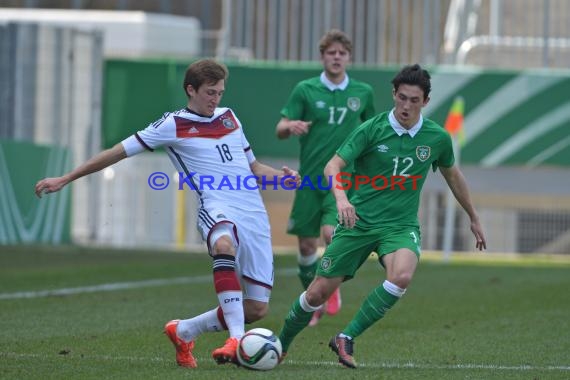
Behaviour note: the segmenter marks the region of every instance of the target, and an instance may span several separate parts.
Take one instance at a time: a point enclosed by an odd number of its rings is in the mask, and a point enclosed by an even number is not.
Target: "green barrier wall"
[[[48,176],[54,176],[69,170],[71,161],[69,151],[63,148],[39,146],[30,143],[7,141],[0,141],[0,244],[37,243],[65,243],[70,242],[70,190],[68,186],[58,193],[46,196],[40,200],[34,195],[34,186],[39,179]]]
[[[551,73],[535,72],[500,72],[476,70],[459,71],[438,67],[431,68],[433,89],[429,106],[425,110],[425,116],[443,124],[455,95],[461,95],[465,100],[465,126],[467,141],[462,151],[462,162],[492,167],[502,165],[570,165],[570,101],[567,94],[570,83],[570,74],[566,72]],[[111,60],[106,62],[103,119],[103,139],[105,147],[109,147],[160,117],[164,112],[184,108],[186,101],[181,85],[187,64],[176,62],[143,62]],[[246,65],[229,65],[230,75],[222,105],[233,108],[244,125],[249,140],[257,156],[284,157],[297,157],[298,145],[295,139],[279,141],[274,133],[280,110],[294,85],[300,80],[320,73],[320,65],[303,66],[258,64]],[[378,112],[392,107],[391,80],[398,68],[379,68],[375,69],[351,68],[349,74],[353,77],[370,83],[375,90],[375,102]]]
[[[186,106],[186,99],[182,87],[183,78],[187,65],[174,62],[141,62],[112,60],[106,62],[103,106],[103,139],[105,147],[110,147],[119,141],[161,117],[164,112],[180,109]],[[298,144],[294,139],[286,140],[278,140],[275,136],[275,127],[280,117],[280,110],[297,81],[320,74],[320,66],[316,65],[303,68],[281,67],[262,65],[249,66],[229,65],[230,75],[221,106],[231,107],[237,114],[243,124],[248,138],[257,156],[298,157]],[[356,70],[350,75],[368,82],[379,89],[383,83],[388,83],[394,72],[371,70]],[[390,88],[382,94],[378,94],[375,100],[377,108],[384,104],[384,109],[391,100]]]

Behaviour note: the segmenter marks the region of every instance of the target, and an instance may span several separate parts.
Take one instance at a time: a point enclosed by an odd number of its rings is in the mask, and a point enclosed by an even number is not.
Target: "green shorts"
[[[383,256],[402,248],[407,248],[414,252],[419,258],[421,251],[421,235],[418,227],[412,226],[384,227],[372,230],[362,230],[356,227],[352,229],[346,229],[339,225],[336,230],[331,243],[326,249],[322,258],[316,274],[323,277],[345,277],[345,280],[353,278],[356,272],[367,259],[372,252],[378,253],[379,259]]]
[[[328,225],[335,226],[337,223],[337,212],[335,199],[329,190],[309,189],[296,190],[295,197],[289,220],[287,231],[290,234],[302,237],[319,237],[321,226]]]

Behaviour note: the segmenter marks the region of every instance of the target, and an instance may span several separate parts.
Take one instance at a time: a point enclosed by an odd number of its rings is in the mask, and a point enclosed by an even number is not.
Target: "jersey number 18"
[[[226,161],[230,161],[234,160],[229,149],[229,145],[225,144],[220,145],[216,145],[216,148],[220,156],[222,163],[225,163]]]

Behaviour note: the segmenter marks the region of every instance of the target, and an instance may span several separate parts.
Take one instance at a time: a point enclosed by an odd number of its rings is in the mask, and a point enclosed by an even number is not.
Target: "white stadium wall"
[[[185,58],[198,56],[201,52],[201,25],[197,18],[148,13],[140,11],[68,10],[42,9],[27,9],[3,8],[0,12],[0,25],[12,22],[21,23],[32,23],[77,29],[81,31],[99,30],[103,32],[105,57],[127,57],[134,58],[157,57],[181,57]]]

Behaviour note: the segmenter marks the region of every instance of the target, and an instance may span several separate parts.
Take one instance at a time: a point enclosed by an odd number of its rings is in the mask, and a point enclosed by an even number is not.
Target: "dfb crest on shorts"
[[[428,146],[417,146],[416,151],[416,155],[419,160],[423,162],[425,162],[430,157],[431,153],[431,148]]]
[[[225,128],[230,129],[235,129],[236,127],[232,120],[228,118],[229,119],[223,119],[223,121],[222,121]]]
[[[355,97],[349,97],[347,101],[347,106],[353,111],[357,111],[360,107],[361,103],[359,98]]]
[[[321,264],[320,265],[322,270],[326,272],[329,270],[332,264],[331,259],[327,257],[323,257],[321,260]]]

